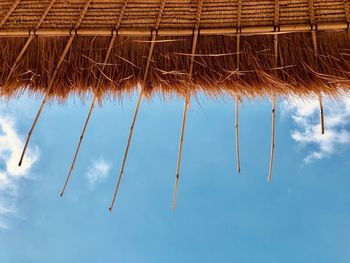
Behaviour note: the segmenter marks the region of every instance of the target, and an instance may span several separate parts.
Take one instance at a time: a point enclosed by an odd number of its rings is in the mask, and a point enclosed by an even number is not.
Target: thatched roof
[[[236,92],[243,96],[268,95],[289,95],[293,93],[307,95],[311,92],[335,94],[340,86],[349,89],[349,51],[350,45],[348,29],[350,20],[349,1],[337,0],[268,0],[250,1],[236,0],[228,1],[200,0],[193,1],[175,0],[164,1],[140,0],[136,1],[118,0],[6,0],[0,2],[0,54],[2,61],[0,72],[1,95],[12,95],[24,90],[47,92],[62,99],[72,92],[80,94],[99,89],[99,96],[106,93],[119,94],[123,91],[132,89],[140,82],[145,88],[145,93],[155,90],[167,93],[173,91],[184,94],[186,89],[203,90],[210,94],[217,94],[225,91]]]
[[[0,5],[0,96],[13,96],[25,91],[45,94],[44,98],[28,135],[19,164],[21,163],[33,131],[48,98],[65,99],[70,93],[83,95],[91,91],[94,95],[62,193],[63,194],[72,173],[87,126],[96,101],[108,95],[117,96],[134,89],[141,83],[141,90],[132,123],[119,177],[110,209],[112,210],[124,169],[136,119],[142,98],[156,91],[166,94],[172,93],[185,96],[185,101],[178,157],[173,204],[175,208],[187,111],[191,95],[199,91],[214,95],[225,93],[234,94],[236,102],[236,118],[235,122],[237,169],[240,173],[238,126],[238,106],[242,97],[268,96],[272,98],[272,124],[271,149],[268,180],[271,181],[274,152],[275,117],[276,97],[296,95],[305,96],[317,94],[320,102],[321,133],[324,133],[322,95],[339,95],[350,90],[350,4],[348,0],[157,0],[1,0]]]

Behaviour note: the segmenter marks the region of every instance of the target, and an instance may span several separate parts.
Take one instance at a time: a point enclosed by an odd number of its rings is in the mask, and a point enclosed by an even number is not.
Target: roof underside
[[[244,96],[287,95],[297,94],[306,96],[312,93],[322,92],[333,95],[350,88],[350,42],[348,30],[350,20],[349,1],[331,0],[271,0],[249,1],[240,0],[226,1],[203,0],[191,1],[160,0],[156,1],[68,0],[2,0],[0,4],[0,56],[2,60],[0,71],[1,96],[11,96],[24,90],[47,93],[58,98],[65,98],[71,93],[82,95],[91,90],[100,97],[104,95],[119,95],[126,91],[132,91],[139,82],[147,94],[157,91],[166,93],[173,92],[182,95],[188,90],[195,92],[201,90],[214,95],[229,91]]]

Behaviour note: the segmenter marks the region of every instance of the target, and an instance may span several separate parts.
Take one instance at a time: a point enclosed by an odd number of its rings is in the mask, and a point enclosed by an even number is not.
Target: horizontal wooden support
[[[271,26],[259,26],[235,28],[203,28],[199,29],[199,35],[239,35],[268,34],[281,34],[298,32],[321,31],[342,31],[349,30],[349,23],[343,22],[337,23],[326,23],[318,24],[317,26],[308,24],[286,25],[281,25],[277,27]],[[83,36],[109,36],[113,35],[128,36],[151,36],[154,30],[145,29],[121,28],[119,30],[109,29],[79,29],[75,30],[69,29],[64,30],[62,29],[58,29],[19,30],[0,30],[0,37],[24,37],[32,35],[47,37],[62,37],[74,35]],[[193,29],[160,29],[156,31],[158,36],[191,36],[195,33]]]

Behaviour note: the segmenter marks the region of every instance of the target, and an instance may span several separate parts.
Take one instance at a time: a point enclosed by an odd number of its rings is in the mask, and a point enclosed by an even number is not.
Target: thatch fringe
[[[101,81],[101,88],[98,95],[100,99],[104,96],[118,96],[125,92],[133,91],[139,82],[144,87],[146,97],[154,92],[173,93],[184,96],[189,88],[191,92],[202,91],[209,95],[219,95],[226,92],[235,93],[242,97],[271,96],[275,94],[281,96],[297,95],[306,96],[313,94],[337,95],[341,89],[348,91],[350,87],[350,38],[348,32],[318,32],[317,52],[315,57],[311,36],[307,33],[282,34],[279,38],[279,47],[283,66],[274,67],[273,41],[270,35],[241,37],[240,71],[237,66],[235,52],[237,38],[230,36],[199,36],[198,41],[197,54],[194,58],[193,72],[191,81],[188,77],[189,61],[187,57],[191,55],[192,37],[159,37],[154,47],[154,56],[150,64],[148,78],[143,80],[143,67],[146,63],[149,46],[148,39],[140,37],[117,37],[116,43],[111,52],[110,62],[105,65],[104,75],[96,76],[96,68],[100,68],[110,37],[76,37],[66,57],[57,73],[57,77],[48,95],[60,99],[65,99],[71,94],[82,96],[91,91]],[[36,37],[27,49],[26,55],[19,61],[11,74],[11,69],[27,40],[26,38],[0,38],[0,54],[3,62],[0,69],[0,91],[2,96],[14,96],[26,91],[33,93],[46,93],[54,71],[68,39],[64,37],[50,38]],[[13,75],[7,80],[9,74]]]

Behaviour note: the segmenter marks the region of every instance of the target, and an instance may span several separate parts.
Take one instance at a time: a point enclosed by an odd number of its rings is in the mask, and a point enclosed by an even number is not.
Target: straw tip
[[[108,208],[109,212],[112,212],[112,209],[114,208],[110,207]]]
[[[60,193],[60,197],[63,197],[63,193]]]
[[[22,164],[22,161],[21,160],[18,164],[19,168]]]

